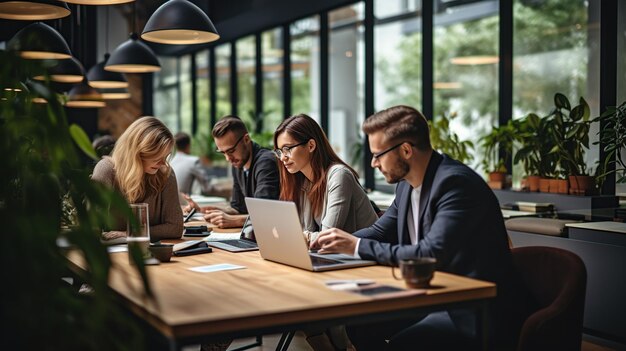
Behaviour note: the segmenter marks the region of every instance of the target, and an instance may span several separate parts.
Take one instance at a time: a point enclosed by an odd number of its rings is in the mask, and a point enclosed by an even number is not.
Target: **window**
[[[253,131],[256,129],[255,81],[255,59],[256,55],[255,36],[249,36],[244,38],[237,40],[236,44],[237,56],[237,87],[238,91],[237,98],[237,111],[240,118],[246,123],[248,130]]]
[[[211,129],[210,122],[210,94],[209,71],[209,51],[201,51],[196,54],[196,88],[197,110],[197,135],[209,135]]]
[[[330,87],[329,94],[330,109],[328,135],[331,145],[340,158],[358,170],[362,166],[361,153],[363,140],[360,131],[364,116],[364,104],[363,100],[364,82],[364,54],[363,31],[364,7],[362,2],[329,12],[329,83]]]
[[[591,8],[600,5],[600,1],[565,0],[537,1],[515,0],[514,5],[514,17],[513,96],[514,118],[524,117],[527,113],[534,112],[541,116],[547,115],[554,107],[554,94],[560,92],[567,96],[576,105],[580,97],[584,97],[591,107],[591,116],[598,116],[599,86],[599,18],[599,8]],[[587,166],[591,170],[599,156],[598,145],[590,145],[591,149],[586,152]],[[590,133],[590,144],[597,140],[598,124],[593,124]],[[520,178],[521,170],[514,169],[514,178]]]
[[[283,59],[284,53],[282,45],[283,36],[282,29],[278,28],[273,30],[267,31],[262,33],[262,50],[263,56],[262,60],[263,84],[263,102],[264,110],[262,111],[264,120],[263,127],[263,131],[273,133],[284,118],[283,99]]]
[[[491,127],[498,124],[499,42],[499,1],[475,1],[470,4],[435,8],[433,38],[433,79],[434,115],[429,117],[435,119],[443,115],[451,119],[450,131],[458,135],[460,140],[470,140],[474,144],[473,159],[465,161],[477,171],[484,154],[480,147],[480,141],[485,134],[491,131]]]
[[[302,113],[307,114],[319,122],[320,115],[319,110],[320,106],[319,91],[320,93],[319,52],[319,17],[315,16],[297,21],[290,25],[291,43],[291,56],[292,96],[292,110],[293,114],[298,114]]]
[[[158,118],[174,133],[178,132],[178,93],[177,58],[160,57],[161,71],[155,73],[153,81],[154,83],[154,115]]]
[[[376,0],[374,4],[375,15],[374,40],[375,69],[374,82],[375,95],[374,100],[375,110],[378,111],[395,105],[402,104],[422,109],[421,97],[422,91],[422,74],[421,70],[422,50],[421,18],[416,11],[422,9],[416,7],[416,3],[402,0],[396,0],[389,2],[385,0]],[[393,191],[393,187],[389,187],[380,171],[375,171],[375,185],[377,189]],[[392,14],[399,17],[383,17]]]
[[[215,49],[216,71],[216,111],[218,120],[225,115],[230,115],[232,111],[231,109],[230,96],[230,73],[231,69],[230,65],[231,45],[227,43],[216,47]]]
[[[177,105],[179,108],[180,123],[181,131],[185,132],[191,135],[192,133],[192,123],[193,113],[192,109],[193,105],[192,100],[193,99],[192,92],[191,67],[191,55],[186,55],[179,58],[179,73],[180,95],[180,101]]]

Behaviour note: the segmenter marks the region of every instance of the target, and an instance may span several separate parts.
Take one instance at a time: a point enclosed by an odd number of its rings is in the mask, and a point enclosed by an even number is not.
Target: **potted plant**
[[[507,170],[506,166],[511,156],[514,143],[516,139],[516,129],[515,122],[511,120],[507,124],[500,126],[494,126],[489,134],[482,137],[481,144],[484,151],[484,157],[482,164],[485,171],[488,172],[490,185],[494,188],[502,188],[506,187],[506,176]],[[500,157],[500,149],[503,153],[503,157]]]
[[[518,140],[521,144],[520,148],[515,154],[513,161],[514,164],[522,163],[527,182],[528,189],[532,192],[539,191],[540,168],[541,156],[540,150],[542,143],[539,134],[541,122],[541,118],[534,113],[530,113],[525,117],[517,122],[518,135]]]
[[[623,159],[622,152],[626,147],[626,101],[616,107],[610,107],[602,114],[593,120],[593,122],[605,122],[598,133],[601,139],[593,144],[603,143],[606,156],[603,164],[599,165],[597,171],[596,180],[600,186],[609,174],[615,173],[617,183],[626,183],[626,164]]]
[[[47,85],[26,80],[35,72],[42,71],[41,62],[24,60],[11,52],[0,51],[0,83],[5,88],[0,91],[0,151],[3,156],[3,169],[0,173],[0,215],[4,233],[10,234],[1,258],[3,281],[11,286],[4,291],[1,308],[4,320],[10,321],[11,327],[2,332],[3,343],[10,349],[80,349],[85,350],[118,349],[143,349],[143,332],[130,321],[108,286],[108,276],[111,263],[106,249],[100,242],[100,228],[109,222],[107,211],[98,210],[108,206],[128,215],[128,206],[121,196],[89,179],[90,165],[82,164],[70,134],[63,108]],[[90,294],[83,294],[62,279],[70,273],[65,251],[56,242],[63,235],[73,248],[81,252],[90,268],[88,274],[80,277],[94,289]],[[137,266],[147,283],[147,276],[141,260],[137,260]],[[34,98],[45,99],[45,104],[33,104]]]
[[[557,159],[558,175],[562,183],[566,183],[569,176],[569,183],[572,187],[571,192],[574,194],[587,194],[591,188],[590,177],[587,170],[587,166],[584,158],[586,149],[589,150],[590,109],[585,99],[581,97],[578,105],[572,107],[567,97],[561,93],[557,93],[554,98],[555,108],[547,118],[550,118],[551,124],[550,132],[551,132],[554,145],[550,151]],[[567,194],[569,189],[567,185],[559,185],[558,192]]]
[[[461,141],[456,133],[453,132],[450,128],[450,123],[457,115],[454,113],[448,117],[444,114],[437,118],[428,122],[430,130],[430,138],[433,149],[446,154],[452,158],[466,164],[472,161],[473,157],[470,152],[474,147],[473,143],[468,140]]]

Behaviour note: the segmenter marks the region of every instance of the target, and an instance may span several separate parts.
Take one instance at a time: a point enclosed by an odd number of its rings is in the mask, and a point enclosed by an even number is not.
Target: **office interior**
[[[335,152],[358,172],[362,185],[382,208],[390,205],[395,187],[370,165],[372,155],[360,124],[373,113],[398,104],[416,107],[437,128],[437,121],[446,120],[447,129],[442,137],[466,148],[464,162],[488,180],[488,156],[483,149],[484,140],[495,128],[523,120],[530,114],[546,117],[554,112],[557,92],[568,98],[572,107],[585,100],[590,121],[626,101],[626,0],[345,0],[290,1],[286,0],[189,0],[210,18],[220,36],[218,40],[199,44],[168,44],[143,41],[153,52],[160,66],[156,72],[123,74],[128,84],[120,98],[105,99],[103,106],[83,108],[64,107],[68,123],[80,125],[90,140],[107,134],[117,138],[139,116],[157,116],[173,133],[186,132],[192,136],[192,153],[206,159],[206,169],[222,187],[211,195],[228,198],[230,169],[209,141],[212,127],[222,116],[237,115],[245,122],[254,140],[272,149],[272,134],[280,122],[289,116],[304,113],[315,119],[326,133]],[[566,249],[580,255],[587,268],[587,294],[583,327],[583,350],[626,350],[626,304],[622,298],[626,285],[626,229],[541,222],[537,226],[559,227],[556,234],[537,231],[520,223],[508,228],[512,246],[548,246]],[[42,20],[64,38],[74,58],[80,62],[85,73],[119,48],[132,32],[140,34],[164,0],[138,0],[125,3],[100,1],[96,6],[84,1],[68,2],[69,16]],[[581,195],[528,192],[524,165],[501,149],[495,150],[508,178],[494,188],[504,210],[520,210],[517,202],[550,203],[550,212],[537,218],[587,223],[624,222],[617,210],[626,199],[624,172],[609,172],[595,189]],[[607,122],[594,121],[579,139],[589,138],[582,167],[589,176],[597,175],[613,155],[606,149]],[[10,50],[10,41],[21,29],[40,20],[15,20],[1,14],[7,1],[0,1],[0,50]],[[53,83],[56,90],[71,100],[72,83]],[[307,344],[295,342],[290,349],[306,348]],[[3,101],[15,92],[4,89]],[[90,159],[82,154],[84,165],[90,165]],[[622,167],[619,163],[609,167],[609,171]],[[513,153],[524,145],[515,144]]]

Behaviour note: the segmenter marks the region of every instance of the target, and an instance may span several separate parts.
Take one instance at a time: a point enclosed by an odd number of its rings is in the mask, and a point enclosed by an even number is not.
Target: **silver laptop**
[[[242,229],[240,234],[240,238],[236,239],[213,241],[208,240],[208,245],[217,248],[231,252],[237,252],[254,251],[259,249],[256,242],[255,235],[250,218],[248,215]]]
[[[254,227],[255,233],[261,256],[265,259],[292,266],[312,271],[324,271],[373,265],[377,262],[357,259],[350,255],[336,254],[320,254],[310,253],[303,232],[295,203],[291,202],[261,199],[246,197],[245,201]]]

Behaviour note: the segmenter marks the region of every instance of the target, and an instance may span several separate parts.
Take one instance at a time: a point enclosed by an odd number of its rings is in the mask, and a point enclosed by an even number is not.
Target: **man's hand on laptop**
[[[310,245],[310,249],[319,249],[318,253],[322,254],[337,253],[341,253],[350,255],[354,254],[355,248],[359,239],[346,232],[336,228],[332,228],[320,232],[318,236]]]
[[[220,210],[208,210],[204,216],[206,221],[219,227],[220,228],[231,228],[240,227],[243,225],[242,216],[245,221],[245,216],[228,214]]]

